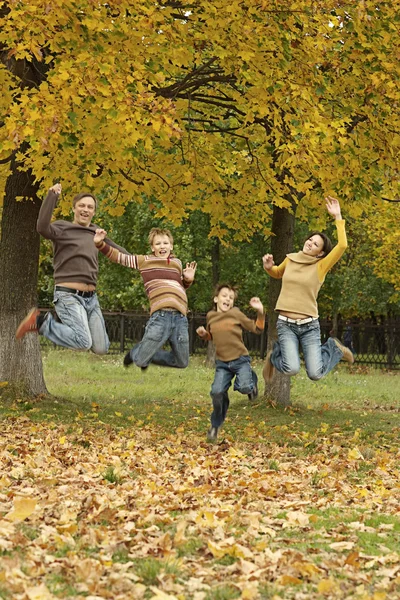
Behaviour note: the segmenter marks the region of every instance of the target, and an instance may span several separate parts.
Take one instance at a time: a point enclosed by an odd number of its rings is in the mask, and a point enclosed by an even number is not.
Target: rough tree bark
[[[280,264],[284,259],[287,253],[293,252],[293,243],[296,205],[293,202],[293,212],[275,206],[273,207],[272,228],[271,252],[274,258],[275,264]],[[290,377],[286,375],[276,372],[271,382],[265,381],[265,397],[272,402],[284,406],[290,405]],[[268,313],[268,331],[267,352],[272,349],[273,343],[277,339],[276,326],[277,314],[274,309],[281,289],[281,280],[277,279],[269,278]]]
[[[8,382],[5,390],[8,395],[36,396],[47,392],[43,376],[42,364],[38,336],[34,334],[29,334],[19,341],[15,339],[15,332],[19,322],[37,302],[37,278],[40,240],[36,230],[36,223],[40,205],[37,195],[37,187],[34,183],[32,174],[19,171],[14,158],[11,162],[11,169],[6,184],[1,226],[0,257],[0,380]],[[23,201],[17,201],[16,197],[23,197]]]
[[[214,238],[214,241],[211,252],[212,264],[212,278],[213,290],[219,282],[220,276],[220,241],[218,238]],[[214,368],[215,367],[216,353],[215,344],[210,340],[207,345],[207,351],[206,366]]]

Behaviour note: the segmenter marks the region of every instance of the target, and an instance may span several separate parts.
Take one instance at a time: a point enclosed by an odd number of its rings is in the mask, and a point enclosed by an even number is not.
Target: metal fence
[[[378,366],[384,368],[400,370],[400,319],[388,319],[383,324],[377,325],[370,322],[359,322],[351,324],[351,337],[348,327],[345,323],[339,323],[337,336],[351,345],[355,355],[356,363],[361,364]],[[125,353],[136,343],[142,339],[145,326],[149,317],[148,313],[130,312],[116,313],[103,311],[110,342],[110,354]],[[188,314],[190,355],[205,353],[207,343],[201,340],[196,333],[196,329],[201,325],[205,325],[206,319],[205,314]],[[261,358],[265,358],[267,341],[267,328],[260,335],[244,332],[244,342],[250,353]],[[321,320],[321,337],[324,342],[331,333],[332,325],[330,321]],[[43,345],[46,345],[46,340],[41,338]]]

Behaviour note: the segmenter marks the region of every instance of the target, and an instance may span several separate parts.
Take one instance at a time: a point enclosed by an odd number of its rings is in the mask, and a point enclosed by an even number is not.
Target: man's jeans
[[[130,357],[135,364],[140,367],[146,367],[151,363],[158,365],[180,368],[184,368],[188,366],[189,358],[189,343],[188,322],[186,316],[175,310],[164,310],[160,309],[152,314],[146,326],[144,335],[141,341],[133,347],[130,353]],[[170,342],[171,350],[165,350],[161,349],[166,342]]]
[[[236,376],[234,384],[234,391],[238,391],[243,394],[249,394],[253,392],[257,386],[257,374],[251,369],[250,362],[250,356],[244,355],[230,362],[227,362],[216,359],[216,370],[210,393],[213,403],[213,411],[211,417],[211,425],[218,428],[224,422],[229,405],[228,389],[230,388],[232,379]]]
[[[109,347],[109,339],[106,330],[105,324],[96,293],[87,299],[72,293],[59,291],[54,291],[54,303],[56,312],[61,322],[57,321],[49,312],[40,328],[39,333],[54,343],[67,348],[85,350],[91,349],[95,354],[106,354]]]
[[[308,377],[313,380],[318,380],[322,378],[336,366],[344,355],[331,337],[321,346],[320,325],[318,319],[308,323],[299,325],[278,319],[277,323],[278,341],[274,345],[270,360],[271,362],[278,371],[290,375],[294,375],[298,373],[300,369],[300,354],[299,345],[303,352],[305,365]]]

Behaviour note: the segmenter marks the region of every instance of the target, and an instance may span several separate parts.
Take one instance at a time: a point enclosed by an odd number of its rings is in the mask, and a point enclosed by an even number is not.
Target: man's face
[[[88,227],[91,223],[93,217],[95,213],[96,204],[93,198],[89,196],[85,196],[76,202],[75,206],[73,208],[74,218],[73,222],[82,226]]]
[[[169,238],[167,235],[162,235],[158,234],[154,236],[151,248],[155,256],[158,257],[168,258],[168,257],[172,251],[173,247]]]

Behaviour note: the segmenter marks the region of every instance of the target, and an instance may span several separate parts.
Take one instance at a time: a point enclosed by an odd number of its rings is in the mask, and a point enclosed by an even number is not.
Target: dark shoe
[[[28,333],[38,332],[37,320],[40,314],[40,312],[36,307],[31,309],[27,316],[22,320],[17,329],[16,334],[16,339],[21,339]]]
[[[249,401],[255,401],[258,396],[258,385],[256,384],[252,392],[248,394],[248,397]]]
[[[147,370],[149,365],[144,366],[140,367],[143,372]]]
[[[207,440],[211,442],[213,442],[217,441],[218,433],[220,428],[211,426],[207,434]]]
[[[275,373],[275,368],[270,360],[271,358],[272,351],[269,351],[267,354],[265,363],[262,371],[263,377],[266,382],[270,382],[273,378]]]
[[[342,359],[346,361],[350,364],[354,364],[354,356],[350,349],[343,345],[337,338],[333,338],[333,339],[335,343],[342,352],[343,354]]]
[[[133,361],[130,355],[130,352],[128,352],[125,356],[123,360],[123,364],[125,368],[126,367],[130,366],[133,362]]]

